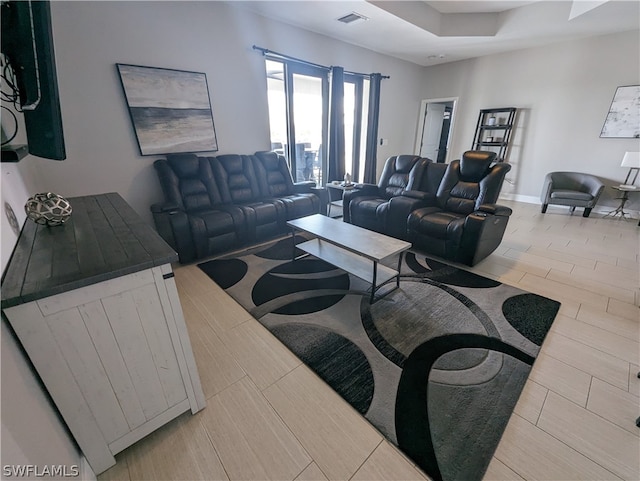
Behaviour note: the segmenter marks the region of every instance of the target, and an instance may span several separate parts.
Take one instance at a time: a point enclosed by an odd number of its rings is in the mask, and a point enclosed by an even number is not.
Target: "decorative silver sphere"
[[[28,217],[38,224],[50,226],[55,226],[63,224],[72,215],[72,208],[69,202],[62,196],[52,193],[39,193],[29,198],[25,206],[25,211]]]

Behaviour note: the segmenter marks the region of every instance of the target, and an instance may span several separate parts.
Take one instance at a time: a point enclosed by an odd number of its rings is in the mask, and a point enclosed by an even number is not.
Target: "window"
[[[324,183],[326,161],[322,146],[327,144],[328,94],[328,70],[295,62],[289,62],[266,59],[271,144],[272,150],[282,154],[286,157],[296,182],[311,180],[316,182],[320,185]]]
[[[321,186],[327,183],[327,150],[329,115],[329,69],[296,61],[267,57],[265,61],[267,77],[271,148],[286,157],[295,182],[311,180]],[[351,174],[352,178],[357,181],[363,178],[367,124],[369,80],[362,75],[344,74],[345,171]]]
[[[345,164],[344,169],[346,173],[351,173],[353,181],[360,181],[363,177],[366,147],[366,137],[368,106],[368,88],[369,80],[358,75],[345,74],[344,79],[344,113],[345,143]]]

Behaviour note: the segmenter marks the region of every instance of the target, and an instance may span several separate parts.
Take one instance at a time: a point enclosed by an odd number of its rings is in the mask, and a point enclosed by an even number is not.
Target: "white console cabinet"
[[[97,475],[116,463],[114,455],[187,410],[194,413],[206,406],[170,264],[178,256],[116,193],[70,199],[74,212],[72,219],[62,226],[42,227],[27,220],[3,282],[2,301],[3,311],[75,439]]]

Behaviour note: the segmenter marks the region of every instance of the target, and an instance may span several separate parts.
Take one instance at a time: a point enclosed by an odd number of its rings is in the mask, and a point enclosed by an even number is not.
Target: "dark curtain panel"
[[[345,159],[344,109],[344,69],[341,67],[332,67],[331,84],[329,119],[329,139],[328,162],[328,170],[327,181],[343,180],[345,173],[344,169]]]
[[[363,183],[376,184],[377,146],[378,129],[379,115],[380,89],[382,76],[378,73],[370,75],[368,123],[367,131],[365,161],[364,174]]]

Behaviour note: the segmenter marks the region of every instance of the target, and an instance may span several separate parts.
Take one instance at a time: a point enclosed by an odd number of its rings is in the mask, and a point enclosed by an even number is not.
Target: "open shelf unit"
[[[478,118],[472,150],[487,150],[496,152],[498,157],[498,161],[502,162],[506,159],[511,139],[511,135],[514,124],[517,109],[514,107],[502,107],[504,108],[481,109]]]

